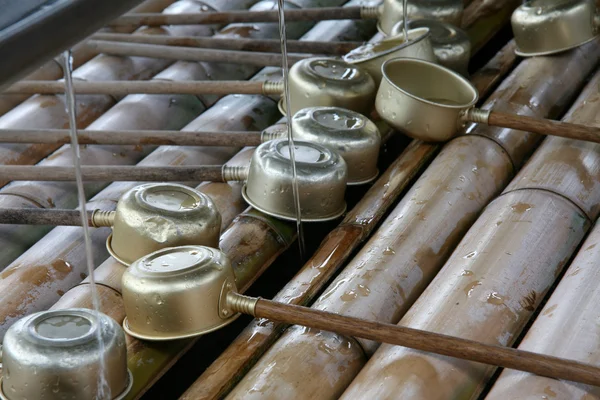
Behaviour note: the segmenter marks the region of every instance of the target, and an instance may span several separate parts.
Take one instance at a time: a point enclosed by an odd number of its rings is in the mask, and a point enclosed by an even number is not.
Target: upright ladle
[[[427,61],[407,58],[399,58],[385,62],[382,67],[383,77],[376,99],[375,107],[381,117],[393,127],[413,138],[431,142],[444,142],[454,137],[461,126],[468,122],[482,123],[490,125],[547,135],[557,136],[600,143],[600,128],[511,114],[490,110],[484,110],[473,107],[478,99],[477,90],[467,79],[445,67]]]
[[[558,358],[495,345],[484,344],[470,340],[389,324],[380,323],[336,314],[314,309],[245,296],[238,293],[232,268],[225,254],[216,249],[199,246],[187,246],[160,250],[135,261],[124,273],[122,279],[122,293],[126,317],[123,323],[124,329],[128,334],[139,339],[151,341],[168,341],[198,336],[218,329],[232,322],[242,313],[256,317],[328,331],[411,348],[457,358],[525,371],[545,376],[600,386],[600,367]]]

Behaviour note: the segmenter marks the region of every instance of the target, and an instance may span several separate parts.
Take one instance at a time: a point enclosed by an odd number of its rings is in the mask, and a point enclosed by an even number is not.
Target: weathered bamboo
[[[179,46],[173,46],[149,44],[116,42],[95,40],[90,40],[86,44],[100,53],[115,55],[130,56],[148,57],[181,61],[195,61],[233,63],[242,63],[247,65],[262,66],[277,66],[281,65],[282,61],[281,55],[273,53],[231,50],[201,49]],[[303,55],[288,54],[288,61],[290,65],[307,57]]]
[[[600,318],[598,303],[600,299],[600,291],[598,285],[600,278],[600,269],[595,267],[600,256],[600,226],[596,225],[557,287],[520,344],[518,348],[540,353],[558,356],[598,365],[597,338],[600,333],[597,322]],[[505,369],[497,380],[485,400],[494,400],[535,398],[578,399],[590,400],[600,398],[600,388],[586,385],[580,385],[568,382]]]
[[[28,80],[49,80],[62,78],[63,72],[59,63],[55,60],[51,60],[23,79]],[[93,51],[86,46],[84,41],[73,47],[72,51],[73,63],[73,68],[77,68],[99,54]],[[176,0],[145,0],[144,2],[132,10],[134,12],[160,12]],[[0,115],[4,114],[25,100],[30,96],[25,95],[0,95]],[[118,30],[128,33],[133,31],[133,27],[122,27]],[[112,33],[118,35],[123,33]],[[138,36],[144,37],[142,34]]]
[[[600,146],[553,138],[543,145],[500,197],[490,204],[459,245],[442,270],[400,322],[404,326],[439,332],[488,343],[507,345],[513,343],[580,244],[593,220],[598,217],[600,198]],[[434,399],[464,397],[473,398],[480,394],[495,368],[401,349],[381,346],[341,398],[361,398],[366,393],[379,398],[401,395],[405,398],[429,398]],[[566,119],[597,124],[597,86],[600,79],[598,74],[582,94]],[[426,370],[436,373],[416,382],[414,376],[424,376]]]
[[[224,24],[234,23],[277,22],[279,17],[277,9],[270,11],[237,11],[202,13],[192,13],[175,16],[168,16],[154,13],[138,14],[126,14],[110,22],[108,26],[115,26],[146,25],[150,26],[171,25],[206,24],[213,24],[217,23]],[[313,22],[331,20],[361,19],[364,7],[356,6],[354,7],[324,7],[293,10],[285,10],[285,20],[288,22],[309,21]],[[373,19],[377,18],[376,14],[369,15],[367,19]]]
[[[280,291],[275,300],[300,305],[309,305],[335,273],[350,257],[363,241],[367,239],[389,209],[403,192],[413,177],[427,165],[428,161],[437,151],[439,146],[417,141],[413,141],[404,152],[375,183],[358,204],[346,216],[343,222],[328,235],[317,251],[294,278]],[[285,328],[284,324],[266,323],[260,320],[252,322],[186,392],[182,398],[187,399],[216,399],[226,395],[242,376],[279,336]],[[472,81],[484,98],[490,93],[494,83],[507,73],[516,61],[514,53],[514,43],[504,47],[486,66],[472,76]]]
[[[479,1],[474,1],[464,10],[461,26],[468,34],[471,39],[471,54],[475,54],[496,34],[497,30],[490,29],[490,26],[502,26],[510,20],[513,10],[522,3],[518,0],[505,0],[501,1],[493,0],[483,0]]]
[[[237,38],[233,39],[223,38],[181,37],[174,37],[163,35],[144,36],[135,34],[105,33],[97,33],[90,38],[96,40],[134,43],[205,48],[228,50],[271,52],[279,53],[281,50],[281,42],[277,39],[251,39]],[[337,42],[315,41],[288,40],[286,43],[288,52],[336,55],[343,55],[357,47],[361,46],[364,42]]]
[[[509,182],[514,166],[520,167],[527,153],[534,149],[540,136],[479,126],[470,130],[472,134],[450,141],[369,241],[312,307],[385,322],[397,322],[434,277],[485,205]],[[228,398],[330,398],[339,396],[359,372],[368,357],[377,347],[376,343],[295,327],[290,329],[271,347],[233,390]],[[600,43],[594,42],[590,46],[559,57],[527,59],[518,66],[485,104],[495,106],[507,101],[513,109],[537,115],[555,115],[567,106],[570,99],[600,58]],[[548,85],[549,78],[563,85]],[[380,398],[375,389],[369,396]],[[425,370],[419,376],[429,376]],[[422,312],[425,319],[429,312]],[[532,100],[537,107],[531,107]]]
[[[123,96],[131,94],[212,94],[220,95],[235,94],[280,94],[281,90],[277,82],[273,82],[275,90],[268,90],[269,82],[251,81],[208,81],[204,82],[146,81],[141,82],[123,81],[111,81],[95,82],[73,81],[75,94],[101,94],[117,96]],[[8,88],[5,93],[51,94],[64,92],[64,83],[55,81],[20,81]]]
[[[261,132],[255,132],[209,131],[187,132],[163,130],[93,130],[87,129],[78,131],[78,141],[79,145],[94,144],[131,145],[172,145],[195,146],[232,146],[237,147],[256,146],[261,143]],[[47,143],[70,144],[69,130],[51,129],[39,129],[27,130],[12,129],[8,130],[0,130],[0,143]]]

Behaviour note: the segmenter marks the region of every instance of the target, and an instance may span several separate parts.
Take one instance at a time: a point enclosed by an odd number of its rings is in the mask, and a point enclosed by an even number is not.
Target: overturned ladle
[[[133,378],[127,367],[126,340],[122,328],[112,319],[105,314],[82,308],[67,309],[39,312],[20,319],[9,328],[4,336],[2,350],[2,376],[0,380],[0,400],[22,400],[26,399],[55,400],[71,399],[84,400],[107,399],[110,390],[110,400],[120,400],[125,398],[133,385]],[[98,335],[102,338],[103,345],[99,352]],[[103,373],[105,380],[99,380]]]
[[[242,11],[208,12],[182,14],[136,13],[126,14],[112,21],[108,25],[117,26],[148,25],[146,26],[204,24],[224,24],[240,22],[279,22],[278,10],[268,11]],[[385,0],[381,6],[326,7],[291,10],[285,10],[285,22],[359,19],[377,19],[379,29],[388,34],[394,24],[403,18],[403,0]],[[442,20],[459,25],[461,20],[463,11],[463,0],[410,0],[408,9],[408,13],[411,18],[426,18]]]
[[[273,301],[241,295],[237,291],[235,277],[230,263],[225,254],[217,249],[199,246],[187,246],[176,248],[164,249],[141,258],[133,263],[122,276],[122,293],[126,317],[122,325],[127,333],[139,339],[151,341],[168,341],[198,336],[218,329],[232,322],[242,313],[261,318],[323,330],[385,343],[393,344],[452,357],[525,371],[559,379],[565,379],[600,386],[600,367],[558,358],[495,345],[485,344],[466,339],[389,324],[381,323]]]
[[[600,128],[549,120],[516,115],[490,110],[473,108],[478,99],[477,90],[468,80],[447,68],[427,61],[407,58],[388,60],[383,66],[383,78],[378,92],[375,106],[381,118],[410,137],[430,142],[441,142],[453,138],[461,126],[468,122],[482,123],[500,127],[594,142],[600,142]]]
[[[82,177],[84,181],[191,181],[246,181],[242,193],[247,202],[255,208],[269,215],[286,220],[296,220],[296,216],[292,188],[292,167],[289,155],[289,144],[287,140],[279,139],[264,143],[257,147],[252,157],[249,167],[224,165],[210,166],[175,167],[82,166]],[[343,214],[346,208],[344,197],[347,181],[347,165],[338,153],[316,143],[296,141],[294,145],[298,176],[299,194],[303,221],[314,222],[336,219]],[[62,180],[66,181],[75,179],[73,169],[68,167],[4,166],[0,169],[0,178],[12,180]],[[6,220],[15,222],[7,212]]]
[[[367,115],[371,112],[376,92],[376,85],[371,76],[361,68],[339,60],[323,57],[304,59],[294,64],[289,70],[289,86],[292,105],[290,112],[294,113],[303,108],[314,106],[333,106],[345,108]],[[217,95],[238,94],[282,95],[284,88],[283,81],[193,81],[189,82],[153,80],[149,81],[102,81],[96,82],[75,80],[73,83],[75,94],[102,94],[120,96],[131,94],[213,94]],[[59,81],[22,81],[15,83],[2,93],[9,94],[64,94],[64,83]]]

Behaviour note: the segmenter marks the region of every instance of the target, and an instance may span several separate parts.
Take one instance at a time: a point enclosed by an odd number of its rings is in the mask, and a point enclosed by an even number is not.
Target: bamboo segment
[[[386,322],[397,322],[439,270],[483,207],[505,186],[511,176],[513,165],[518,167],[526,154],[535,148],[538,140],[511,130],[477,126],[469,135],[455,139],[447,145],[386,220],[378,231],[317,301],[315,308]],[[262,357],[230,394],[230,399],[311,398],[333,398],[340,395],[362,367],[366,356],[343,344],[349,339],[316,331],[295,328],[285,333]],[[554,57],[526,59],[502,84],[488,102],[488,106],[504,102],[518,109],[531,107],[531,102],[535,102],[534,113],[539,116],[557,115],[560,109],[576,91],[600,58],[600,46],[596,43],[585,51],[571,53],[558,59]],[[377,343],[359,340],[367,356],[377,348]],[[465,294],[461,290],[456,301],[444,300],[448,305],[463,302]],[[326,360],[322,349],[330,349],[336,356]],[[368,395],[375,398],[385,398],[385,394],[374,391]],[[512,146],[511,136],[519,136],[518,145]],[[430,376],[434,371],[425,370],[417,376]],[[423,398],[433,398],[431,392],[418,394]],[[449,391],[440,390],[440,395],[448,396]],[[396,391],[395,395],[402,397],[405,392]],[[562,237],[563,245],[572,244]],[[425,319],[430,310],[421,313]],[[356,396],[365,398],[365,392]]]
[[[93,82],[73,81],[75,94],[104,94],[116,96],[123,96],[131,94],[212,94],[220,95],[237,94],[264,94],[264,82],[248,81],[217,81],[195,82],[153,81],[115,81]],[[52,81],[22,81],[16,83],[7,89],[4,93],[51,94],[64,92],[64,83]],[[267,93],[270,94],[280,94],[279,90],[277,93]]]
[[[261,132],[235,131],[202,131],[188,132],[161,130],[88,130],[78,131],[78,142],[82,145],[90,144],[131,145],[169,145],[192,146],[232,146],[237,147],[256,146],[261,143]],[[0,143],[46,143],[69,144],[70,140],[69,131],[57,129],[45,130],[41,129],[25,130],[13,129],[11,130],[0,130]]]
[[[596,225],[557,287],[520,344],[519,349],[572,359],[598,365],[597,338],[600,333],[597,322],[600,318],[598,303],[600,299],[600,291],[597,284],[600,279],[600,269],[594,267],[600,257],[600,226]],[[580,399],[592,400],[600,398],[600,388],[576,384],[520,372],[504,370],[485,399],[494,400],[533,398]]]
[[[181,61],[233,63],[258,66],[280,66],[282,62],[281,55],[265,52],[257,52],[228,50],[196,49],[188,47],[133,43],[117,42],[94,40],[90,40],[86,44],[100,53],[125,56],[131,56],[148,57]],[[291,65],[307,57],[300,55],[288,54],[288,63]]]
[[[228,50],[271,52],[279,53],[281,50],[281,42],[277,39],[214,38],[196,37],[173,37],[165,35],[159,35],[145,36],[134,34],[106,33],[96,33],[90,38],[96,40],[134,43],[205,48]],[[289,40],[286,43],[288,52],[336,55],[344,55],[357,47],[361,46],[363,42],[345,42],[311,41]]]
[[[223,180],[221,172],[223,165],[171,166],[151,166],[147,167],[127,166],[105,166],[81,166],[81,174],[83,181],[100,181],[104,182],[121,181],[163,182],[170,181],[213,181],[218,182]],[[16,181],[26,181],[30,180],[37,181],[75,181],[75,170],[69,167],[9,166],[3,166],[0,170],[0,179]]]
[[[590,226],[590,221],[598,218],[600,199],[600,145],[553,137],[546,141],[502,195],[490,205],[465,237],[436,278],[400,322],[404,326],[441,332],[487,343],[510,345],[518,336],[579,245]],[[448,393],[473,398],[480,394],[495,369],[471,363],[432,357],[426,354],[381,346],[342,398],[359,398],[366,392],[381,398],[400,393],[406,398],[447,398]],[[597,87],[600,75],[595,76],[565,119],[590,124],[598,124],[596,102],[598,98]],[[426,369],[436,371],[436,379],[424,379],[416,383],[411,376],[423,374]]]
[[[417,141],[413,141],[406,150],[377,181],[352,211],[347,214],[342,224],[332,231],[316,252],[297,275],[281,290],[274,300],[301,305],[309,304],[327,283],[335,272],[349,259],[353,252],[370,234],[411,180],[437,151],[439,146]],[[214,399],[223,397],[277,338],[285,328],[284,324],[266,323],[254,320],[188,390],[182,398],[189,399]],[[351,375],[350,369],[356,374],[364,363],[362,351],[354,341],[347,341],[326,332],[319,332],[325,348],[348,349],[341,353],[331,352],[327,354],[317,352],[317,358],[305,358],[304,361],[320,365],[331,362],[330,357],[337,357],[343,374]],[[509,43],[485,66],[472,76],[472,82],[483,96],[487,96],[491,91],[495,82],[508,72],[516,60],[514,53],[514,43]],[[325,384],[320,381],[308,388],[304,385],[308,392],[307,396],[318,396]],[[302,335],[298,340],[306,339],[308,346],[307,351],[312,352],[310,337]],[[329,382],[338,382],[337,377],[330,377]],[[291,331],[300,331],[304,328],[291,328]],[[348,353],[355,355],[349,362]],[[467,154],[471,152],[466,145],[465,150]],[[280,351],[285,351],[284,345]]]
[[[172,25],[207,24],[225,24],[241,22],[247,23],[262,22],[277,22],[279,17],[277,10],[271,11],[238,11],[222,12],[196,13],[173,15],[166,15],[149,13],[145,14],[126,14],[110,22],[110,26],[148,25],[149,26]],[[296,10],[285,10],[285,22],[312,21],[336,20],[355,19],[361,19],[364,7],[331,7],[307,8]]]

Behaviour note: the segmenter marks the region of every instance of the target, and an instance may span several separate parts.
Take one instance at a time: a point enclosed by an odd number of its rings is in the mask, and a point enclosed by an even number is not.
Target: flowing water
[[[90,287],[94,311],[98,313],[100,309],[99,299],[93,274],[94,270],[91,244],[87,214],[86,201],[81,171],[81,163],[80,150],[77,137],[75,97],[74,93],[71,72],[72,74],[72,57],[70,49],[64,53],[62,58],[65,84],[65,94],[70,128],[71,148],[73,156],[73,162],[75,170],[78,198],[84,237],[84,242]],[[96,330],[101,362],[97,398],[98,400],[111,399],[110,389],[105,377],[106,373],[104,355],[105,346],[102,339],[102,327]]]
[[[403,34],[406,41],[408,41],[407,29],[408,17],[408,0],[403,0]]]
[[[286,31],[283,0],[278,0],[279,26],[281,44],[282,58],[282,68],[284,87],[284,96],[286,107],[287,130],[289,145],[289,155],[292,166],[293,182],[292,186],[296,216],[297,232],[300,255],[302,260],[304,259],[305,249],[305,245],[303,227],[301,220],[301,210],[299,194],[295,156],[295,148],[291,123],[292,118],[290,109],[291,104],[290,100],[288,76],[289,72],[287,52],[287,48]]]

